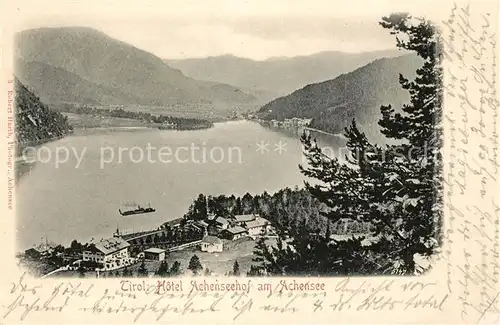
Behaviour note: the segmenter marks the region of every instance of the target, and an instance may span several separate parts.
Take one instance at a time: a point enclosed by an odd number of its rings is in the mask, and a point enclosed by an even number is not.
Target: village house
[[[120,237],[111,237],[113,238],[104,239],[96,243],[91,244],[84,250],[83,255],[83,261],[87,261],[96,262],[102,265],[106,269],[112,269],[120,267],[124,265],[129,259],[129,253],[128,249],[130,245],[129,243]]]
[[[208,224],[209,225],[206,221],[203,220],[195,222],[200,226],[206,228],[208,228]]]
[[[255,220],[249,221],[245,223],[245,228],[247,228],[249,235],[254,236],[258,235],[262,233],[267,233],[268,228],[270,224],[269,221],[263,218],[259,217],[258,216]]]
[[[236,225],[243,226],[245,222],[253,221],[259,216],[255,214],[246,214],[244,215],[235,215],[234,218]]]
[[[161,261],[162,261],[165,259],[166,255],[166,250],[158,248],[150,248],[146,250],[144,250],[144,258],[148,260]]]
[[[219,228],[223,229],[227,229],[229,226],[229,221],[226,219],[222,217],[218,217],[215,219],[215,223]]]
[[[196,224],[197,225],[203,230],[205,236],[206,235],[208,234],[208,232],[209,225],[206,221],[202,220],[201,221],[197,221]]]
[[[206,229],[206,227],[197,222],[192,222],[188,224],[187,223],[187,227],[191,228],[192,229],[199,230],[197,231],[204,232]]]
[[[248,235],[248,230],[240,226],[235,226],[227,229],[222,232],[223,237],[228,239],[230,240],[234,240],[245,236]]]
[[[223,250],[223,244],[222,240],[217,237],[213,236],[205,236],[202,240],[200,247],[201,251],[212,253],[213,252],[222,252]]]
[[[34,258],[39,258],[45,256],[49,256],[54,250],[56,245],[51,243],[46,239],[39,244],[33,247],[26,250],[25,253],[26,256]]]
[[[56,245],[51,242],[50,242],[46,237],[44,241],[42,237],[42,240],[40,244],[36,245],[31,248],[27,249],[24,253],[28,256],[33,258],[37,258],[45,256],[48,256],[53,253],[56,246]]]
[[[30,248],[26,250],[25,251],[25,256],[28,257],[36,259],[41,257],[42,255],[42,253],[35,247],[31,248]]]
[[[183,219],[184,218],[180,217],[166,222],[161,225],[160,228],[163,229],[170,228],[174,228],[179,227]]]

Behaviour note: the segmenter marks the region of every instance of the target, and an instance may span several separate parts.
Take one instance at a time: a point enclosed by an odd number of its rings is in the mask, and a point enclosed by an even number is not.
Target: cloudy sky
[[[363,3],[358,1],[359,7],[336,5],[332,2],[317,3],[277,1],[269,2],[229,2],[225,1],[205,2],[206,6],[194,5],[200,2],[188,1],[184,2],[166,1],[161,5],[135,7],[124,1],[121,6],[101,5],[97,8],[89,5],[76,8],[77,3],[70,3],[73,7],[64,6],[40,7],[38,12],[34,3],[16,8],[19,15],[17,29],[24,29],[42,27],[73,26],[77,25],[96,28],[113,37],[155,54],[163,58],[172,58],[202,57],[228,54],[260,60],[272,57],[305,55],[328,50],[355,52],[391,49],[395,48],[395,39],[389,32],[378,25],[381,17],[391,11],[382,5],[363,11]],[[241,4],[235,7],[234,3]]]

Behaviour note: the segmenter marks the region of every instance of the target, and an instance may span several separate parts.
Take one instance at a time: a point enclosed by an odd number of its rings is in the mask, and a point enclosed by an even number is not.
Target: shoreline
[[[304,125],[290,125],[282,124],[282,122],[273,120],[251,119],[247,119],[257,123],[265,127],[269,127],[270,129],[274,129],[286,131],[291,132],[294,134],[299,135],[305,131],[315,132],[321,134],[334,137],[339,138],[343,140],[347,139],[343,133],[329,133],[329,132],[314,128]]]
[[[124,133],[109,133],[110,136],[120,138],[122,134],[128,137],[137,138],[136,143],[142,142],[143,136],[156,138],[157,137],[164,138],[164,135],[168,136],[179,132],[163,133],[158,133],[150,132],[146,126],[123,126],[110,128],[105,127],[82,129],[76,127],[72,133],[67,135],[68,137],[60,142],[47,146],[52,148],[60,145],[67,146],[71,146],[73,139],[78,139],[85,145],[86,134],[96,132],[107,132],[110,130],[120,131]],[[25,159],[19,157],[17,161],[18,165],[17,169],[20,175],[18,178],[18,183],[21,188],[25,186],[31,187],[31,176],[38,175],[39,169],[42,169],[43,165],[39,162],[32,164],[28,164],[33,160],[28,154]],[[234,119],[229,121],[215,123],[214,129],[225,131],[226,127],[231,132],[239,132],[241,126],[254,130],[260,130],[260,126],[253,121],[245,119]],[[88,241],[94,234],[87,236],[78,234],[71,238],[66,243],[66,239],[60,242],[68,245],[72,239],[76,239],[80,241]],[[192,133],[191,138],[199,138],[199,134],[205,135],[205,130],[198,133]],[[266,188],[249,191],[253,194],[261,194]],[[19,242],[18,248],[31,248],[28,238],[26,247]],[[160,224],[153,224],[152,227],[148,227],[147,230],[155,230]],[[277,188],[273,187],[268,189],[270,193],[277,191],[282,187]],[[136,231],[147,228],[143,226],[133,226]],[[92,137],[98,141],[101,135],[96,134]],[[222,190],[218,194],[226,194],[230,191]],[[58,243],[57,234],[54,234],[54,238]],[[40,168],[35,170],[29,174],[32,168]],[[179,208],[184,212],[187,207]],[[184,137],[182,133],[178,133],[180,137]],[[247,190],[239,194],[241,197]],[[129,133],[137,130],[138,133]],[[206,136],[212,136],[210,133]],[[33,214],[37,214],[36,210]],[[187,135],[188,133],[182,132]],[[75,173],[81,173],[80,171]],[[195,197],[192,197],[190,201]]]
[[[36,164],[36,162],[29,163],[24,160],[26,159],[22,159],[20,160],[15,162],[15,185],[17,185],[25,176],[31,172],[32,168],[34,168]]]
[[[160,130],[190,130],[205,129],[213,127],[214,121],[200,118],[180,117],[174,117],[159,115],[165,119],[155,121],[150,119],[152,115],[143,116],[144,112],[135,112],[123,111],[125,115],[127,113],[132,114],[132,116],[113,116],[104,114],[92,113],[87,113],[65,112],[63,110],[62,114],[67,118],[70,125],[76,129],[97,129],[124,127],[135,127],[156,128]],[[166,119],[165,118],[169,118],[173,120]]]
[[[103,132],[137,131],[149,130],[164,131],[188,131],[205,130],[213,128],[215,124],[213,122],[209,127],[187,128],[161,128],[161,125],[152,123],[146,124],[138,120],[129,119],[123,118],[114,118],[115,121],[124,122],[129,122],[132,120],[132,125],[95,125],[83,126],[71,123],[72,131],[64,135],[36,142],[19,145],[19,144],[16,145],[15,160],[15,184],[18,184],[35,166],[37,162],[27,162],[25,157],[19,154],[23,149],[21,148],[32,147],[37,148],[47,143],[59,140],[66,137],[95,134]],[[216,123],[224,123],[225,121]]]
[[[32,168],[36,165],[36,162],[27,162],[25,156],[18,154],[25,150],[21,148],[34,147],[36,148],[46,143],[47,143],[59,140],[65,137],[70,136],[75,133],[73,127],[70,132],[60,136],[35,142],[22,144],[16,144],[15,153],[14,167],[15,181],[14,181],[16,186],[23,178],[26,174],[30,172]]]

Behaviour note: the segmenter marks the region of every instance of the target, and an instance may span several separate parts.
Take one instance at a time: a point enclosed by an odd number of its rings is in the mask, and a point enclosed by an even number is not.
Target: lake
[[[37,161],[33,169],[18,182],[16,192],[16,205],[18,250],[23,250],[37,244],[46,237],[52,242],[67,245],[74,239],[85,241],[111,236],[118,226],[122,230],[138,231],[156,228],[166,221],[183,216],[194,199],[201,193],[214,196],[222,194],[241,196],[248,192],[254,194],[266,191],[271,193],[285,187],[303,186],[304,177],[299,173],[298,164],[302,163],[302,148],[299,139],[295,136],[269,129],[251,121],[235,121],[215,124],[213,128],[205,130],[185,131],[142,129],[118,130],[68,136],[40,147],[37,152],[41,161]],[[117,212],[127,204],[148,205],[156,209],[154,213],[123,217]]]

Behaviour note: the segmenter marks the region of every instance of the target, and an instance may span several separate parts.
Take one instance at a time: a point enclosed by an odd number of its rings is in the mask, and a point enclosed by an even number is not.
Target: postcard
[[[0,154],[2,161],[0,315],[1,324],[255,324],[500,324],[499,250],[500,184],[497,45],[500,9],[495,1],[292,1],[64,1],[38,2],[22,0],[3,5],[0,37],[2,101]]]

